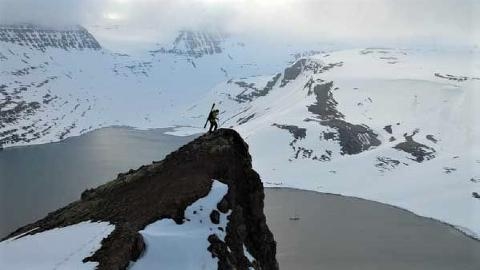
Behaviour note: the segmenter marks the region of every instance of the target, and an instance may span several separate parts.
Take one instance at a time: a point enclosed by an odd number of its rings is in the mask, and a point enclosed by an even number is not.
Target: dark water
[[[480,242],[466,236],[449,226],[393,207],[369,201],[339,196],[288,189],[266,189],[265,210],[268,223],[278,243],[277,254],[281,269],[294,270],[324,269],[335,270],[416,269],[421,270],[436,269],[455,270],[480,269]],[[176,137],[163,134],[164,130],[141,131],[119,127],[102,129],[58,143],[7,149],[0,153],[0,236],[4,235],[18,227],[43,217],[49,212],[79,198],[80,193],[87,188],[93,187],[115,178],[118,173],[159,159],[196,137]],[[293,221],[288,219],[297,213],[299,220]]]
[[[409,212],[390,206],[370,201],[335,195],[289,189],[266,189],[265,209],[268,224],[278,242],[277,257],[282,269],[292,270],[296,269],[309,270],[319,269],[336,270],[356,269],[363,270],[434,270],[480,270],[480,242],[470,238],[448,225],[429,219],[419,217]],[[289,219],[296,214],[301,219],[294,221]]]
[[[161,129],[142,131],[121,127],[112,127],[97,130],[78,137],[74,137],[58,143],[22,147],[8,148],[0,152],[0,236],[4,236],[18,227],[44,217],[47,213],[78,199],[82,190],[97,186],[115,178],[118,173],[150,163],[154,160],[162,160],[164,156],[193,139],[196,136],[180,137],[162,134],[167,130]]]

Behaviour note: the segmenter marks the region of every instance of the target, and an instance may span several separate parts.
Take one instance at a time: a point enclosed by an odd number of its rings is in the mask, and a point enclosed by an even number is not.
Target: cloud
[[[49,25],[65,25],[76,24],[88,21],[91,14],[95,9],[93,8],[86,12],[92,1],[61,0],[57,1],[48,0],[44,1],[24,0],[0,0],[0,23],[4,24],[19,23],[29,23]]]
[[[293,39],[310,41],[335,40],[386,40],[391,41],[414,40],[427,40],[435,42],[447,42],[463,44],[480,44],[479,25],[480,1],[472,0],[295,0],[134,0],[0,0],[0,23],[28,22],[51,25],[73,24],[92,25],[118,24],[127,26],[132,29],[132,34],[146,38],[155,38],[159,35],[168,35],[180,29],[219,29],[229,33],[252,34],[274,38],[289,40]]]

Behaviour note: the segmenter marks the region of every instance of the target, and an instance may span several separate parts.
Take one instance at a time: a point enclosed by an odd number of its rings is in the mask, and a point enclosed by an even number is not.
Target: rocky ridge
[[[220,212],[226,213],[230,211],[226,228],[225,241],[220,240],[213,232],[208,238],[210,245],[208,249],[214,257],[218,257],[218,269],[278,269],[278,264],[275,257],[276,245],[272,234],[268,228],[263,210],[264,190],[258,174],[252,169],[251,158],[248,152],[248,146],[234,130],[221,129],[216,132],[202,136],[169,155],[163,160],[118,175],[117,179],[96,188],[82,192],[81,199],[49,214],[45,218],[17,230],[6,238],[10,238],[24,233],[33,234],[59,227],[64,227],[88,220],[109,222],[115,225],[115,230],[103,240],[101,248],[83,261],[99,262],[98,269],[126,269],[131,262],[140,258],[147,247],[139,231],[159,219],[170,218],[179,224],[183,223],[185,209],[194,202],[208,194],[214,179],[228,185],[228,191],[217,207]],[[254,258],[253,262],[249,261],[244,252],[244,247]],[[213,221],[219,213],[212,211],[210,216]]]
[[[84,28],[81,26],[76,26],[58,29],[49,27],[44,27],[36,25],[24,24],[17,25],[0,25],[0,41],[12,43],[23,46],[44,51],[48,48],[61,48],[66,50],[75,49],[88,49],[99,50],[101,47],[97,40]]]

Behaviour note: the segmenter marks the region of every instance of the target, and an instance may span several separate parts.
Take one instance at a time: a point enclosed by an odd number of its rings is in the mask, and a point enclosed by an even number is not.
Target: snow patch
[[[91,255],[101,247],[101,241],[109,235],[114,230],[115,226],[106,222],[93,222],[88,221],[61,228],[57,228],[32,235],[27,235],[20,238],[16,237],[0,242],[0,269],[18,270],[33,269],[39,270],[66,269],[95,269],[98,263],[92,262],[83,263],[82,260]]]
[[[256,260],[255,259],[248,251],[245,245],[243,245],[243,248],[244,254],[250,263],[252,265],[254,264],[252,263]],[[253,267],[249,267],[249,269],[254,269]]]
[[[144,230],[140,231],[146,243],[146,250],[143,256],[136,262],[132,264],[130,269],[134,270],[153,269],[183,269],[181,270],[213,269],[217,268],[218,259],[212,257],[212,255],[207,249],[210,244],[207,239],[209,235],[215,234],[223,241],[230,211],[226,214],[220,213],[220,220],[219,224],[213,224],[210,219],[210,213],[217,209],[217,205],[226,194],[228,190],[228,186],[214,179],[211,190],[207,196],[198,200],[185,210],[185,222],[177,225],[173,219],[162,219],[147,226]]]

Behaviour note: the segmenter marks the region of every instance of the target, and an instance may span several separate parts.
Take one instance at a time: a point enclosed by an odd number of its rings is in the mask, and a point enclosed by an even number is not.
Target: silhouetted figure
[[[208,122],[209,120],[210,124],[209,132],[216,131],[218,126],[217,122],[218,118],[219,110],[217,109],[211,111],[208,117]]]

